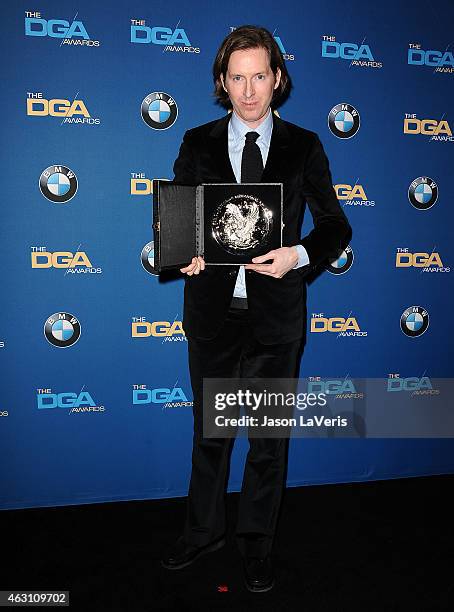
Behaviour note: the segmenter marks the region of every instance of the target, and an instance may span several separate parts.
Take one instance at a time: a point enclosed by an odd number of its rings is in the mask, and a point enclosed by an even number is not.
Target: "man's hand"
[[[261,256],[252,259],[253,264],[246,264],[244,269],[250,270],[277,278],[281,278],[298,263],[298,252],[295,246],[291,247],[284,247],[273,250]],[[262,262],[272,259],[272,263],[264,264]]]
[[[197,275],[205,269],[205,262],[202,256],[192,258],[191,264],[184,268],[180,269],[180,272],[185,273],[189,276],[192,276],[193,274]]]

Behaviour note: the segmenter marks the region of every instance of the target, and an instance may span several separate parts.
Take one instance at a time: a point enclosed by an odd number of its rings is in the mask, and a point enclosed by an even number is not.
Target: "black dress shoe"
[[[167,569],[180,569],[189,565],[202,555],[215,551],[221,548],[225,545],[225,540],[223,537],[203,547],[198,547],[193,545],[187,544],[184,539],[181,535],[161,561],[162,566]]]
[[[263,592],[271,590],[274,585],[274,575],[272,562],[270,556],[264,558],[248,557],[244,557],[243,562],[245,581],[248,590],[252,592]]]

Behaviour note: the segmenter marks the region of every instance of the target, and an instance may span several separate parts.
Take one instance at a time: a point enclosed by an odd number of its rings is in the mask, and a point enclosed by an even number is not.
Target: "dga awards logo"
[[[71,251],[48,251],[46,246],[31,246],[31,265],[33,269],[65,269],[65,275],[70,274],[74,275],[85,274],[101,274],[103,269],[94,267],[85,251],[79,251],[80,245],[74,253]]]
[[[445,273],[450,273],[450,266],[444,266],[439,252],[433,251],[431,253],[423,252],[411,252],[407,247],[403,248],[397,248],[395,267],[398,268],[410,268],[419,269],[420,272],[430,273],[434,272]]]
[[[33,117],[47,117],[49,116],[62,119],[61,124],[72,124],[99,125],[101,122],[99,118],[95,118],[91,116],[84,101],[76,98],[79,92],[77,92],[73,100],[61,98],[55,98],[49,99],[45,98],[41,92],[27,92],[26,107],[26,115]]]
[[[335,136],[342,139],[347,139],[353,137],[358,131],[360,127],[360,115],[356,108],[347,103],[339,103],[330,110],[328,117],[328,127]]]
[[[409,337],[418,337],[425,333],[429,325],[429,315],[427,310],[419,306],[411,306],[402,313],[400,321],[400,326],[403,333]]]
[[[387,384],[387,392],[395,393],[396,392],[403,392],[408,393],[412,396],[425,395],[440,395],[440,389],[434,388],[433,384],[430,378],[424,375],[420,377],[401,377],[399,373],[393,373],[388,375]]]
[[[454,138],[452,132],[449,122],[443,118],[446,113],[444,113],[440,119],[419,119],[415,113],[405,113],[403,131],[407,135],[417,135],[430,136],[430,141],[449,142],[453,142]]]
[[[78,341],[81,334],[81,326],[79,320],[72,314],[65,312],[57,312],[49,317],[46,321],[44,327],[44,334],[49,343],[58,348],[66,348],[72,346]]]
[[[338,316],[328,317],[323,313],[312,313],[310,329],[311,333],[336,333],[338,337],[366,337],[368,333],[367,331],[361,329],[356,317],[352,316],[351,311],[347,317],[342,317]]]
[[[336,184],[334,187],[339,202],[345,206],[364,207],[374,207],[376,202],[374,200],[370,200],[363,185],[359,183],[360,178],[357,178],[355,183],[353,186],[349,184]]]
[[[155,321],[151,322],[147,321],[145,317],[132,317],[132,321],[131,334],[133,338],[158,338],[162,339],[162,342],[183,342],[187,340],[182,326],[182,322],[176,319],[172,322],[168,321]]]
[[[148,389],[147,385],[139,384],[134,384],[132,391],[132,401],[133,405],[151,405],[149,404],[159,405],[164,408],[189,407],[193,405],[193,402],[189,400],[187,395],[182,388],[177,386],[178,380],[172,388],[156,388]]]
[[[40,176],[39,181],[39,187],[43,196],[52,202],[57,203],[66,203],[76,195],[78,187],[77,175],[68,167],[60,165],[53,165],[45,169]]]
[[[141,115],[143,120],[151,129],[162,130],[170,128],[175,122],[178,116],[178,108],[174,99],[168,94],[164,92],[152,92],[143,99],[141,106]]]
[[[407,60],[409,65],[418,66],[425,66],[434,68],[433,73],[454,73],[454,55],[452,51],[426,50],[422,50],[422,45],[414,43],[410,43],[407,55]]]
[[[308,393],[322,394],[334,396],[336,400],[351,399],[364,399],[364,392],[358,391],[353,380],[347,375],[345,378],[341,379],[332,378],[332,379],[323,378],[319,376],[308,376]]]
[[[436,182],[432,178],[425,176],[414,179],[408,188],[408,198],[413,207],[419,210],[428,210],[435,204],[438,198],[438,187]]]
[[[141,253],[141,262],[144,269],[150,274],[157,276],[159,275],[154,266],[154,241],[151,241],[144,246]]]
[[[146,25],[146,20],[142,19],[131,19],[130,38],[130,43],[151,44],[163,47],[162,51],[167,52],[199,54],[201,48],[192,46],[185,29],[178,27],[179,23],[175,29],[163,26],[158,26],[150,27]]]
[[[375,60],[369,45],[363,43],[359,44],[351,42],[337,42],[335,36],[329,35],[322,36],[321,55],[325,58],[346,60],[349,61],[349,66],[353,66],[369,68],[382,68],[383,64]]]
[[[25,11],[25,35],[36,37],[48,37],[61,39],[60,46],[65,45],[74,46],[99,47],[101,43],[97,40],[91,40],[84,23],[80,20],[76,20],[78,13],[76,13],[71,21],[60,19],[44,19],[41,12],[37,11]]]
[[[329,272],[336,275],[344,274],[346,272],[350,269],[353,263],[354,257],[353,251],[351,247],[347,246],[340,254],[336,259],[331,260],[326,264],[325,269]]]
[[[91,392],[85,391],[82,386],[82,390],[78,392],[62,392],[54,393],[51,388],[38,388],[36,398],[38,410],[59,409],[69,409],[69,414],[78,413],[82,413],[105,412],[105,406],[99,405],[94,401]]]

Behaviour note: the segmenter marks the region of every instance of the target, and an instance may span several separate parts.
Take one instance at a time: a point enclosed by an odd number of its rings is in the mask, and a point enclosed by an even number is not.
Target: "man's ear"
[[[220,76],[220,80],[223,88],[226,93],[228,93],[226,87],[225,88],[224,78],[222,74]]]
[[[275,82],[274,89],[277,89],[278,85],[279,86],[281,78],[281,72],[280,68],[277,68],[275,78]]]

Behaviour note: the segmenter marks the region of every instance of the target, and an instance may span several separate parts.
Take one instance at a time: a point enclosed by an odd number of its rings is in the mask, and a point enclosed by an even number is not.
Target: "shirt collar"
[[[257,132],[265,145],[269,146],[270,142],[273,125],[273,120],[270,108],[266,117],[258,127],[253,129],[251,128],[242,121],[234,111],[232,110],[230,124],[235,140],[244,139],[246,133],[252,131]]]

